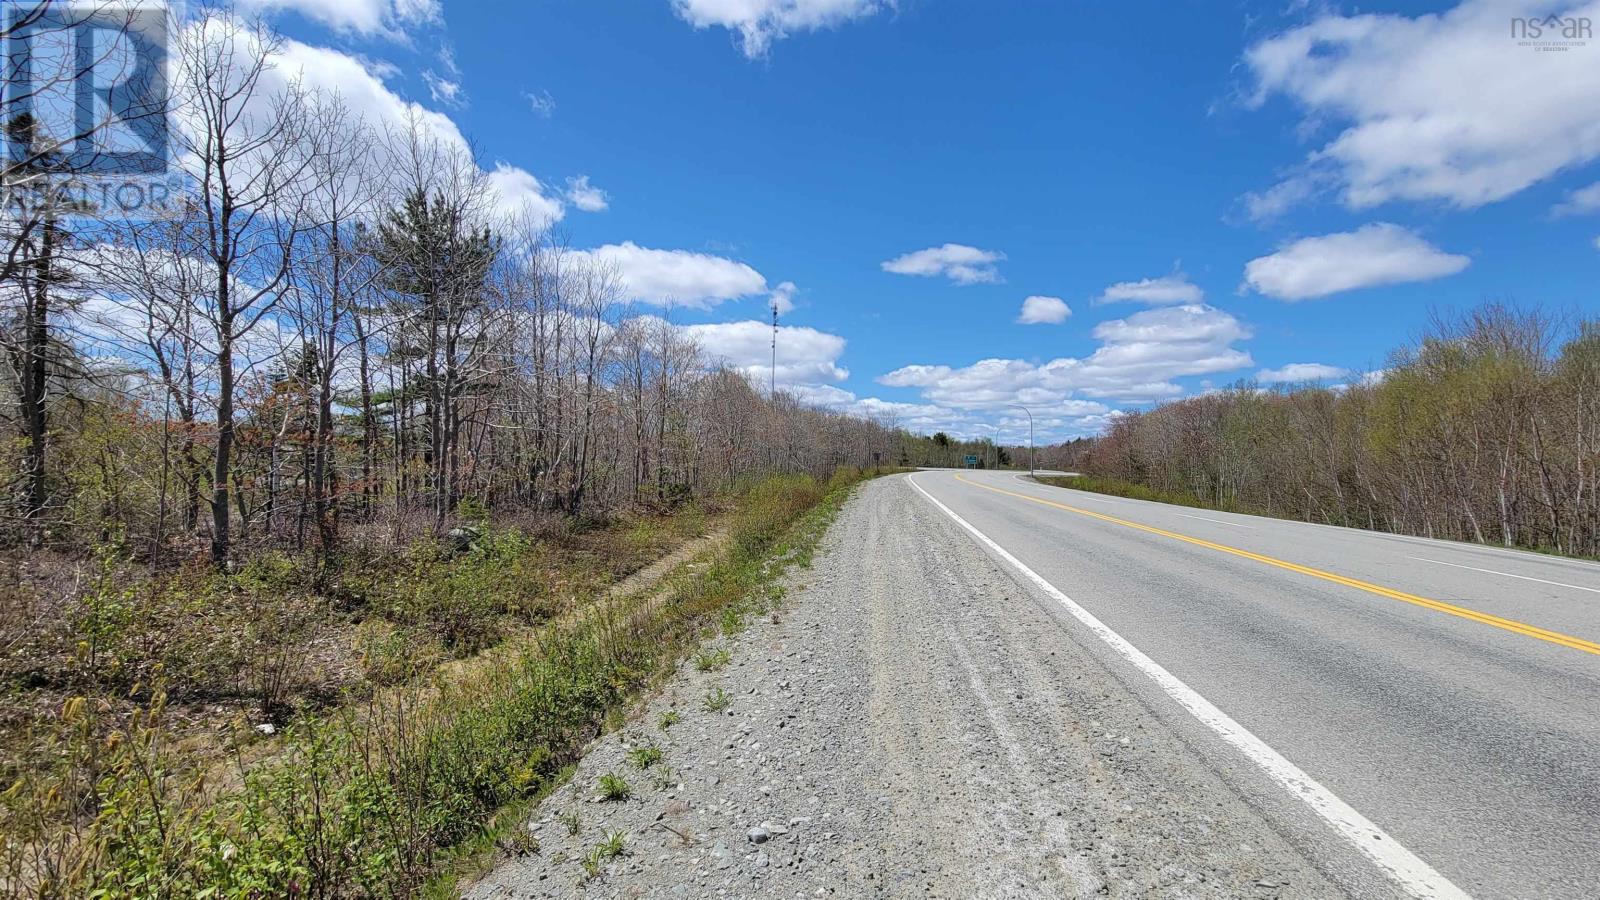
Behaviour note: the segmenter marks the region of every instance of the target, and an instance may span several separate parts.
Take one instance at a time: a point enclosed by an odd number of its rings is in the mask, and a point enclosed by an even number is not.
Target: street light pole
[[[1029,445],[1030,455],[1030,478],[1034,475],[1035,469],[1034,428],[1033,418],[1030,410],[1026,407],[1020,404],[1009,404],[1013,407],[1023,409],[1028,416],[1030,441]]]

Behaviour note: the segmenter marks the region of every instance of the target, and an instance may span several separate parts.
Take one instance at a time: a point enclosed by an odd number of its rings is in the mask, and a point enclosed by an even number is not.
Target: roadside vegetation
[[[1385,369],[1368,379],[1337,388],[1312,384],[1266,390],[1251,383],[1117,417],[1104,435],[1041,450],[1041,464],[1083,473],[1080,479],[1046,479],[1069,487],[1195,506],[1588,557],[1600,557],[1600,321],[1559,319],[1498,304],[1487,304],[1453,317],[1439,317],[1417,341],[1393,353]]]
[[[774,580],[788,565],[808,563],[812,547],[853,485],[874,473],[844,468],[825,482],[801,474],[752,481],[728,502],[727,541],[668,576],[659,589],[605,597],[591,595],[581,616],[571,601],[513,618],[489,652],[451,657],[451,643],[437,637],[434,664],[324,708],[301,706],[270,739],[248,722],[203,735],[175,713],[178,679],[159,662],[129,683],[130,710],[103,698],[72,697],[54,720],[32,723],[24,752],[8,758],[0,824],[5,834],[0,883],[7,895],[110,898],[411,895],[422,891],[461,854],[501,839],[502,810],[531,802],[561,780],[584,746],[634,697],[691,654],[701,639],[767,610],[777,593]],[[478,557],[483,569],[504,575],[537,550],[508,536]],[[632,790],[620,773],[610,773],[596,789],[608,799],[626,799]],[[632,763],[641,771],[659,763],[659,754],[642,747]],[[595,862],[623,852],[622,842],[607,839]],[[463,577],[450,563],[429,584]],[[499,588],[497,598],[521,596],[518,589]]]

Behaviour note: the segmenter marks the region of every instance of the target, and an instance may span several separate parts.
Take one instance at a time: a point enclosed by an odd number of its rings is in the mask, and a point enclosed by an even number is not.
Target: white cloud
[[[782,326],[778,329],[776,353],[776,380],[780,388],[825,385],[847,379],[850,373],[837,363],[847,344],[843,337],[807,327]],[[680,331],[694,339],[707,357],[743,372],[758,384],[766,385],[771,374],[773,329],[770,323],[757,320],[679,326]]]
[[[430,69],[423,72],[422,76],[429,89],[431,98],[436,102],[450,107],[459,107],[464,105],[465,97],[460,82],[437,74]]]
[[[882,263],[881,268],[889,273],[926,277],[945,276],[959,284],[996,283],[1002,280],[994,264],[1006,258],[1002,252],[985,250],[961,244],[947,243],[941,246],[908,253]]]
[[[577,209],[587,212],[598,212],[606,210],[609,205],[608,195],[605,191],[590,184],[588,175],[567,178],[566,198]]]
[[[542,90],[537,92],[529,91],[524,91],[522,97],[529,102],[531,110],[536,114],[544,118],[549,118],[554,112],[557,105],[555,99],[546,91]]]
[[[1351,232],[1306,238],[1291,243],[1272,254],[1252,260],[1246,264],[1244,286],[1264,295],[1292,302],[1365,287],[1430,280],[1455,274],[1467,268],[1471,261],[1468,256],[1445,253],[1408,229],[1388,223],[1371,223]]]
[[[776,286],[772,291],[769,297],[769,308],[775,307],[779,315],[786,315],[795,308],[794,297],[798,290],[797,286],[792,281],[785,281]]]
[[[1315,173],[1303,172],[1289,177],[1268,189],[1260,192],[1247,192],[1242,199],[1249,218],[1257,221],[1273,219],[1283,214],[1292,208],[1316,195],[1320,188],[1319,179]]]
[[[1257,380],[1266,383],[1290,383],[1330,381],[1343,378],[1350,374],[1349,370],[1331,365],[1316,363],[1291,363],[1276,369],[1262,369],[1256,375]]]
[[[1597,236],[1594,240],[1594,244],[1596,249],[1600,249],[1600,236]]]
[[[544,187],[535,176],[523,169],[498,161],[488,173],[488,180],[496,195],[496,206],[501,215],[512,220],[525,216],[548,225],[560,220],[564,215],[564,208],[560,201],[552,198],[544,192]]]
[[[673,0],[673,7],[677,15],[697,29],[721,27],[738,33],[743,52],[747,58],[755,59],[766,55],[772,42],[798,32],[835,27],[894,6],[894,0]]]
[[[1189,281],[1186,275],[1181,272],[1157,278],[1148,278],[1137,281],[1116,283],[1106,288],[1095,301],[1099,303],[1129,301],[1153,304],[1170,304],[1177,303],[1192,304],[1201,302],[1204,295],[1202,289]]]
[[[1589,214],[1600,212],[1600,181],[1585,187],[1568,192],[1565,200],[1552,208],[1552,214],[1559,217],[1564,216]]]
[[[270,14],[285,12],[294,12],[335,30],[368,36],[381,35],[398,38],[406,27],[439,22],[441,18],[440,0],[236,0],[237,7],[244,12]]]
[[[1025,298],[1017,322],[1024,324],[1058,324],[1064,322],[1071,314],[1070,308],[1061,298],[1035,295]]]
[[[1565,52],[1544,52],[1520,44],[1511,31],[1511,17],[1556,14],[1600,19],[1600,2],[1468,0],[1443,13],[1411,17],[1393,14],[1342,15],[1325,12],[1310,23],[1258,42],[1243,57],[1255,80],[1254,106],[1274,95],[1288,96],[1306,112],[1304,127],[1313,132],[1326,121],[1344,129],[1307,156],[1305,167],[1316,176],[1335,180],[1348,207],[1366,208],[1392,200],[1440,201],[1464,209],[1503,199],[1555,174],[1600,158],[1600,43],[1592,39]],[[1304,188],[1289,186],[1303,174],[1258,197],[1261,211],[1270,212]]]
[[[937,405],[957,409],[1001,409],[1014,402],[1070,416],[1102,415],[1109,410],[1100,400],[1140,401],[1181,395],[1182,388],[1170,380],[1179,377],[1232,371],[1253,365],[1250,355],[1232,345],[1250,336],[1249,330],[1230,314],[1206,305],[1186,305],[1141,311],[1127,318],[1103,322],[1092,332],[1102,345],[1086,358],[1060,358],[1041,364],[1015,359],[985,359],[964,367],[920,364],[900,368],[877,379],[885,386],[918,388],[925,399]]]
[[[289,88],[290,82],[299,81],[306,89],[338,95],[347,106],[350,121],[362,121],[381,134],[387,130],[403,132],[414,117],[423,131],[447,146],[469,152],[470,144],[449,115],[403,99],[386,86],[376,65],[337,50],[284,39],[271,61],[273,65],[263,76],[262,105]],[[498,162],[487,172],[491,185],[499,193],[497,208],[504,214],[529,210],[548,225],[564,217],[564,203],[547,193],[543,184],[533,175],[506,162]],[[256,52],[254,38],[241,31],[234,38],[241,42],[241,52]]]
[[[687,307],[705,309],[727,300],[767,292],[767,280],[749,265],[722,257],[689,251],[651,249],[628,241],[620,244],[610,244],[588,251],[574,251],[578,256],[615,265],[622,277],[627,299],[656,305],[674,304]]]

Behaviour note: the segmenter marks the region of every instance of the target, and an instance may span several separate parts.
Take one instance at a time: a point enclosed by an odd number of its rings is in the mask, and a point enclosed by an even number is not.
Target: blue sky
[[[291,39],[316,48],[323,81],[356,83],[375,119],[411,103],[445,116],[501,174],[508,193],[547,215],[575,248],[616,261],[642,310],[674,297],[671,318],[694,331],[708,353],[766,376],[765,317],[775,295],[784,306],[779,379],[802,396],[909,425],[1018,441],[1016,400],[1033,408],[1044,438],[1095,432],[1114,412],[1248,378],[1355,378],[1423,327],[1431,313],[1494,299],[1574,313],[1600,313],[1600,40],[1565,47],[1512,35],[1512,16],[1600,17],[1600,3],[1377,4],[1359,8],[1300,3],[996,3],[961,0],[547,0],[507,3],[424,0],[247,0]]]

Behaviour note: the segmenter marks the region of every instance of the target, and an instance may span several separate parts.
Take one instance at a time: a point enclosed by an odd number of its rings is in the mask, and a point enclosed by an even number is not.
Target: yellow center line
[[[975,487],[1128,527],[1259,562],[1267,565],[1335,583],[1391,599],[1455,616],[1592,654],[1600,655],[1600,643],[1552,631],[1518,621],[1423,597],[1249,551],[1097,512],[987,485],[956,475],[957,480]]]

